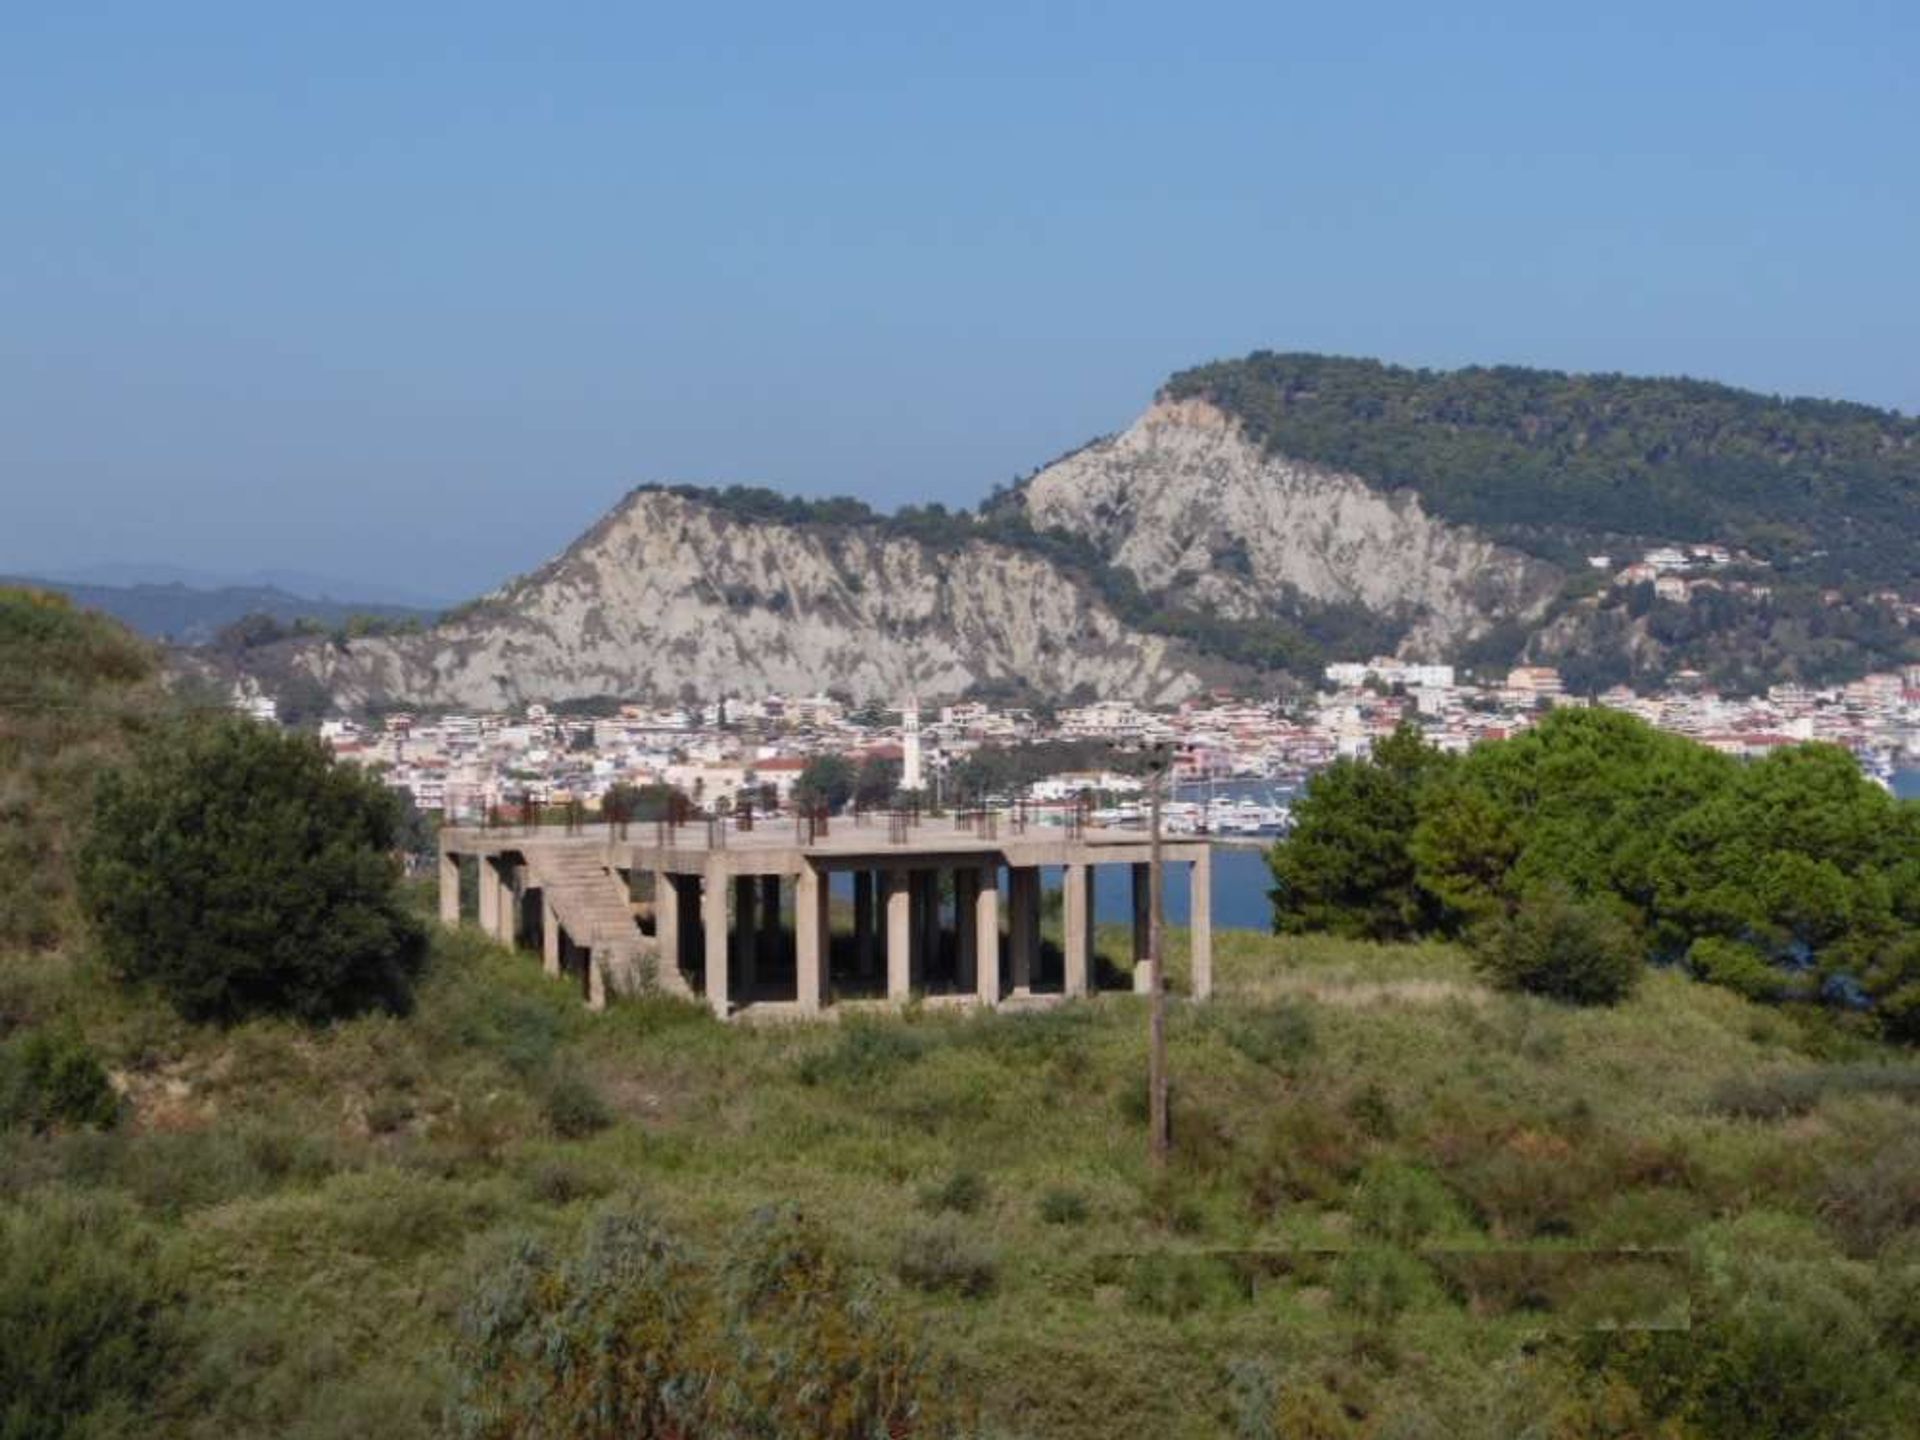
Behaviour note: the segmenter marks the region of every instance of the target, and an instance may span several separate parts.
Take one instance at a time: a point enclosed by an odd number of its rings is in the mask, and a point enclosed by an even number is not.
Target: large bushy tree
[[[838,754],[821,754],[810,759],[796,780],[793,791],[794,801],[807,806],[824,806],[833,811],[841,810],[853,795],[857,781],[857,774],[850,760]]]
[[[1410,843],[1419,818],[1421,791],[1441,781],[1451,758],[1426,743],[1415,726],[1404,724],[1363,759],[1343,759],[1313,777],[1294,807],[1292,832],[1268,856],[1276,885],[1271,895],[1277,932],[1324,930],[1354,938],[1393,939],[1420,933],[1443,923],[1444,911],[1434,896],[1419,884]]]
[[[1657,730],[1630,715],[1605,709],[1560,709],[1534,729],[1473,749],[1426,799],[1411,845],[1422,885],[1452,909],[1474,920],[1512,911],[1524,894],[1545,885],[1562,885],[1579,895],[1615,894],[1640,908],[1650,906],[1655,892],[1654,870],[1671,818],[1730,785],[1738,769],[1737,762],[1693,741]]]
[[[1681,951],[1702,974],[1787,998],[1821,999],[1849,1006],[1875,1005],[1890,1033],[1920,1041],[1920,804],[1899,801],[1862,778],[1850,756],[1832,746],[1808,745],[1785,750],[1738,770],[1727,785],[1671,822],[1654,871],[1654,918],[1669,950]]]
[[[1795,746],[1748,765],[1620,712],[1576,708],[1556,711],[1527,733],[1481,746],[1454,764],[1433,756],[1408,730],[1391,737],[1368,762],[1340,762],[1311,782],[1296,810],[1296,829],[1273,851],[1275,928],[1375,937],[1474,930],[1482,956],[1508,981],[1584,999],[1624,992],[1612,980],[1576,997],[1555,967],[1575,964],[1582,931],[1609,928],[1576,917],[1612,917],[1645,953],[1758,999],[1806,1001],[1870,1013],[1888,1035],[1920,1041],[1920,803],[1896,800],[1864,778],[1849,755],[1828,745]],[[1617,936],[1602,949],[1615,956],[1625,948]]]
[[[101,779],[80,867],[82,893],[104,959],[127,980],[153,983],[188,1018],[224,1022],[263,1012],[319,1021],[377,1006],[404,1008],[425,957],[425,933],[397,892],[400,809],[389,792],[361,772],[336,765],[322,744],[237,717],[186,719],[161,728],[141,746],[132,765]]]

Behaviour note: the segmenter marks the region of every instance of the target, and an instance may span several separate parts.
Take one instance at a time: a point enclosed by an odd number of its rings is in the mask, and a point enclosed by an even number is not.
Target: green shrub
[[[1303,1006],[1292,1004],[1222,1007],[1210,1013],[1210,1020],[1230,1046],[1253,1062],[1280,1071],[1291,1070],[1314,1053],[1318,1041],[1312,1013]]]
[[[499,957],[490,944],[472,930],[438,935],[430,995],[433,1003],[424,1007],[420,1019],[427,1036],[438,1045],[482,1052],[497,1059],[521,1077],[536,1077],[546,1070],[568,1034],[569,1025],[577,1020],[578,1006],[566,1007],[555,992],[529,991],[498,983],[489,966]]]
[[[334,762],[321,744],[235,717],[170,724],[141,746],[135,766],[101,780],[79,871],[83,898],[108,965],[127,980],[152,983],[189,1019],[229,1022],[257,1013],[281,1013],[314,1023],[377,1006],[404,1010],[426,955],[425,929],[400,898],[393,855],[400,838],[400,807],[376,779]]]
[[[1319,1103],[1319,1097],[1308,1095],[1298,1103],[1281,1106],[1270,1114],[1265,1132],[1246,1159],[1246,1183],[1250,1205],[1257,1216],[1275,1215],[1287,1204],[1301,1201],[1333,1206],[1342,1200],[1346,1189],[1361,1169],[1365,1141],[1331,1104]]]
[[[1233,1440],[1356,1440],[1365,1432],[1336,1395],[1313,1377],[1278,1374],[1268,1363],[1244,1361],[1230,1368],[1228,1396],[1234,1420]]]
[[[1133,1308],[1150,1314],[1177,1319],[1206,1309],[1243,1304],[1249,1297],[1247,1282],[1222,1261],[1212,1256],[1153,1250],[1138,1257],[1127,1272],[1126,1301]]]
[[[835,1084],[862,1087],[876,1083],[893,1072],[920,1059],[929,1044],[923,1035],[898,1022],[886,1022],[857,1017],[840,1025],[829,1048],[808,1054],[800,1063],[797,1077],[808,1086]]]
[[[1920,1131],[1909,1133],[1876,1150],[1872,1157],[1857,1165],[1839,1165],[1832,1169],[1821,1198],[1821,1213],[1851,1255],[1869,1259],[1904,1231],[1920,1231]]]
[[[919,1197],[920,1208],[933,1213],[950,1212],[960,1214],[975,1214],[986,1204],[990,1193],[988,1183],[977,1171],[961,1169],[955,1171],[942,1183],[924,1188]]]
[[[1895,1368],[1875,1329],[1870,1277],[1838,1257],[1802,1222],[1756,1212],[1703,1236],[1689,1326],[1681,1331],[1588,1334],[1575,1348],[1590,1373],[1630,1384],[1651,1416],[1673,1422],[1668,1428],[1709,1440],[1848,1440],[1901,1433],[1895,1422]]]
[[[1920,1233],[1911,1234],[1881,1253],[1874,1267],[1871,1301],[1873,1319],[1884,1345],[1910,1374],[1920,1370]]]
[[[1496,986],[1582,1005],[1612,1005],[1626,998],[1635,988],[1644,965],[1640,943],[1632,927],[1613,906],[1578,900],[1562,887],[1550,886],[1525,898],[1514,913],[1476,928],[1470,945],[1475,966]]]
[[[102,1064],[75,1029],[42,1026],[16,1036],[0,1047],[0,1127],[23,1126],[39,1134],[65,1126],[111,1127],[117,1119],[120,1105]]]
[[[1698,978],[1727,988],[1755,1001],[1774,1001],[1785,997],[1790,989],[1787,977],[1752,946],[1722,936],[1710,935],[1695,939],[1687,951],[1687,966]]]
[[[1336,1303],[1369,1324],[1383,1326],[1432,1295],[1435,1289],[1432,1275],[1422,1261],[1403,1251],[1388,1247],[1369,1247],[1349,1252],[1336,1266],[1331,1283]]]
[[[1879,1094],[1920,1104],[1920,1066],[1879,1064],[1842,1064],[1804,1070],[1733,1076],[1714,1086],[1707,1105],[1715,1113],[1744,1119],[1775,1120],[1811,1113],[1828,1094]]]
[[[553,1157],[539,1161],[532,1167],[527,1177],[530,1190],[539,1201],[547,1205],[564,1206],[583,1199],[603,1197],[608,1191],[608,1185],[598,1174],[564,1159]]]
[[[1376,1082],[1370,1082],[1347,1103],[1347,1113],[1363,1134],[1375,1139],[1393,1139],[1398,1132],[1398,1119],[1393,1106],[1384,1089]]]
[[[526,1239],[484,1273],[460,1316],[453,1430],[474,1440],[529,1436],[802,1436],[841,1440],[908,1434],[933,1440],[960,1434],[959,1409],[920,1341],[889,1314],[875,1288],[847,1271],[814,1230],[783,1210],[757,1215],[716,1259],[685,1246],[629,1206],[602,1211],[575,1252],[561,1257]]]
[[[1612,1183],[1594,1146],[1549,1132],[1523,1129],[1449,1171],[1450,1181],[1486,1224],[1503,1238],[1524,1239],[1572,1234],[1579,1218],[1610,1197]]]
[[[1396,1161],[1384,1160],[1368,1164],[1356,1185],[1352,1210],[1361,1233],[1396,1246],[1410,1246],[1432,1235],[1461,1227],[1463,1220],[1461,1208],[1443,1182],[1425,1170]]]
[[[128,1425],[166,1377],[180,1353],[179,1292],[151,1236],[124,1202],[103,1197],[77,1197],[57,1192],[37,1198],[21,1209],[0,1210],[0,1436],[7,1440],[46,1440]]]
[[[366,1122],[370,1135],[391,1135],[401,1130],[414,1118],[415,1108],[412,1098],[403,1092],[391,1090],[383,1090],[369,1101],[366,1113]]]
[[[569,1070],[556,1075],[549,1083],[542,1099],[542,1115],[548,1125],[557,1136],[564,1139],[581,1139],[605,1129],[613,1123],[614,1117],[602,1096],[586,1077]]]
[[[1090,1212],[1087,1200],[1081,1192],[1072,1188],[1056,1186],[1043,1191],[1038,1203],[1038,1213],[1043,1222],[1052,1225],[1076,1225],[1086,1222]]]
[[[911,1230],[902,1240],[896,1253],[895,1272],[902,1282],[914,1289],[929,1293],[948,1293],[975,1299],[992,1293],[998,1281],[998,1261],[994,1252],[949,1221],[941,1221]]]

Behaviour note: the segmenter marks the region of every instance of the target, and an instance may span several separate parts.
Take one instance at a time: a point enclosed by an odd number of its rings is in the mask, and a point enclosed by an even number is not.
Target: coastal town
[[[594,816],[614,787],[671,787],[700,809],[725,812],[744,799],[762,810],[787,806],[808,764],[823,756],[897,765],[898,788],[940,802],[1066,801],[1088,791],[1108,796],[1138,793],[1139,780],[1099,769],[1069,768],[1026,783],[1021,794],[962,795],[952,783],[972,755],[1064,742],[1093,742],[1061,752],[1113,756],[1164,745],[1176,782],[1263,781],[1282,794],[1337,758],[1364,756],[1375,741],[1409,719],[1438,747],[1455,751],[1525,730],[1552,707],[1593,704],[1619,709],[1735,756],[1752,757],[1811,739],[1844,746],[1880,781],[1920,762],[1920,665],[1822,689],[1782,684],[1757,697],[1729,698],[1684,674],[1665,692],[1643,696],[1621,687],[1591,698],[1568,696],[1556,669],[1526,665],[1470,682],[1448,665],[1381,659],[1330,664],[1316,693],[1291,699],[1214,695],[1162,711],[1115,699],[1049,709],[1001,707],[973,700],[923,708],[910,696],[892,705],[856,706],[826,695],[738,697],[696,707],[609,703],[590,707],[532,704],[514,714],[388,714],[376,723],[337,719],[322,724],[321,736],[340,759],[373,768],[425,812],[460,822],[515,804],[575,806]],[[1245,828],[1270,830],[1283,816],[1251,815]],[[270,719],[272,702],[255,696],[239,703]]]

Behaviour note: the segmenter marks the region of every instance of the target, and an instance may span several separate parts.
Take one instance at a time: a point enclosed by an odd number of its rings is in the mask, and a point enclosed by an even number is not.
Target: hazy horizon
[[[289,16],[218,3],[179,13],[118,6],[17,17],[0,63],[0,289],[9,317],[0,357],[0,462],[10,480],[0,570],[31,573],[159,564],[229,576],[286,570],[459,598],[551,557],[637,483],[758,484],[803,494],[960,504],[1133,417],[1171,371],[1260,348],[1325,351],[1430,368],[1495,363],[1706,378],[1746,388],[1920,410],[1920,289],[1911,282],[1920,197],[1903,178],[1920,103],[1904,67],[1920,25],[1910,7],[1860,2],[1821,10],[1720,0],[1685,11],[1635,2],[1571,22],[1516,3],[1439,14],[1405,2],[1355,16],[1235,5],[1177,25],[1147,6],[914,14],[879,6],[636,15],[604,7],[555,18],[485,3],[445,18],[352,6]]]

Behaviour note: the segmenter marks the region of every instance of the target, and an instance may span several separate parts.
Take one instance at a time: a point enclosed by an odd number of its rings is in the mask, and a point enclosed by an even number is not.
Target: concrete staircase
[[[607,993],[639,991],[650,969],[656,986],[673,993],[689,993],[677,966],[660,963],[656,939],[642,934],[634,917],[627,884],[601,854],[589,848],[530,849],[527,858],[529,884],[540,887],[547,903],[574,944],[588,949],[593,974],[589,995],[603,1000]]]

